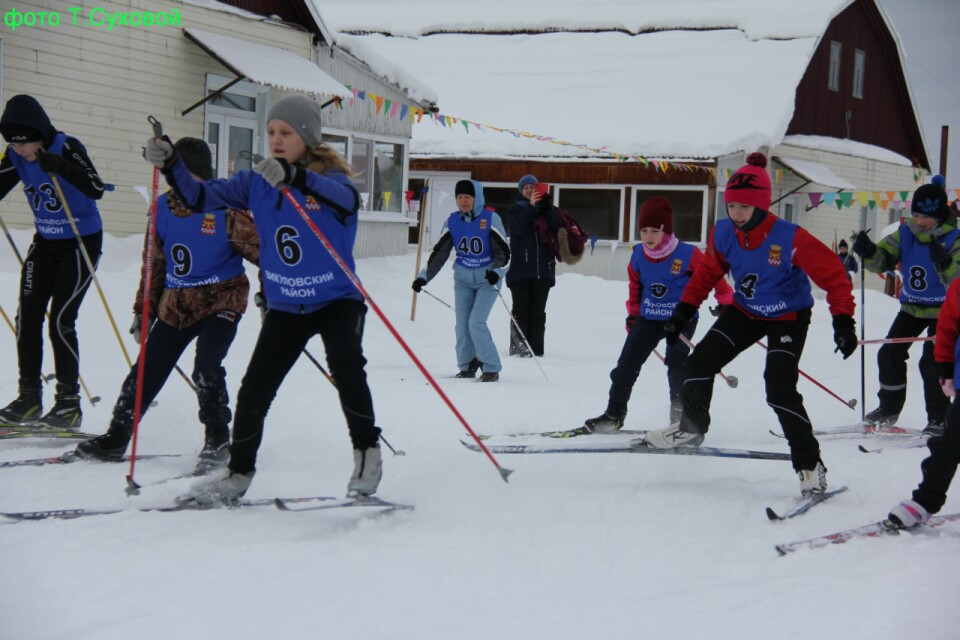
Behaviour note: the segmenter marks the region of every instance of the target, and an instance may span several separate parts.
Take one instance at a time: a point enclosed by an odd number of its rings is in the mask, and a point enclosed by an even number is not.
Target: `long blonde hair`
[[[345,174],[348,177],[352,178],[354,174],[353,170],[350,164],[331,147],[327,143],[321,142],[316,147],[307,149],[304,158],[304,163],[308,169],[317,173],[325,173],[329,170],[338,171]]]

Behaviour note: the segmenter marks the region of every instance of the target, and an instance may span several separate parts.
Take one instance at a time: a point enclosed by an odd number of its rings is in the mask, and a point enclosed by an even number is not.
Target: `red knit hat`
[[[638,229],[653,228],[661,229],[665,234],[673,234],[673,211],[668,198],[658,196],[649,198],[642,205],[639,216]]]
[[[756,152],[750,154],[747,158],[747,164],[738,169],[729,179],[725,188],[724,199],[725,204],[732,202],[754,206],[768,212],[771,205],[771,184],[769,176],[766,171],[767,159],[763,154]]]

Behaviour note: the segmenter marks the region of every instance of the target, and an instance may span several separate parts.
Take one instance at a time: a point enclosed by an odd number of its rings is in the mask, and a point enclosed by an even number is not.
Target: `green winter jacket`
[[[871,258],[864,259],[864,267],[871,272],[881,273],[894,270],[900,261],[900,233],[901,227],[877,243],[877,250]],[[941,237],[955,230],[956,225],[948,223],[940,225],[928,231],[921,231],[911,219],[905,223],[921,245],[929,245],[932,239]],[[948,268],[944,271],[938,271],[938,276],[945,287],[949,287],[950,283],[960,275],[960,235],[948,249],[952,258]],[[907,303],[901,303],[901,311],[917,318],[926,319],[935,319],[939,315],[940,306],[919,305]],[[907,268],[901,265],[901,273],[906,272]]]

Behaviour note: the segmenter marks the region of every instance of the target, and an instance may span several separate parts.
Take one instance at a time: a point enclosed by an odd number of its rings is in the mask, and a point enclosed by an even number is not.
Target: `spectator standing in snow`
[[[843,239],[841,239],[838,244],[838,251],[837,255],[841,262],[848,277],[852,279],[851,273],[857,273],[859,269],[856,259],[849,252],[848,243]]]
[[[499,294],[500,281],[511,254],[500,217],[496,212],[484,206],[483,186],[479,181],[461,180],[455,184],[455,193],[458,210],[450,214],[424,268],[411,285],[417,294],[444,266],[452,250],[457,251],[453,267],[454,273],[456,350],[459,372],[457,378],[474,378],[477,370],[482,369],[481,382],[497,382],[502,368],[501,361],[487,324],[489,314]]]
[[[875,273],[894,269],[898,263],[904,276],[900,294],[901,308],[887,332],[887,338],[917,337],[926,331],[928,336],[936,335],[937,320],[948,286],[960,273],[960,232],[948,219],[948,203],[941,176],[935,176],[932,182],[917,189],[911,203],[911,217],[895,231],[875,244],[863,230],[858,234],[852,250],[864,259],[864,268]],[[906,401],[907,379],[906,361],[911,342],[883,344],[878,351],[879,379],[879,406],[865,415],[865,420],[874,425],[890,425],[895,424]],[[919,367],[923,381],[927,421],[924,432],[933,435],[942,433],[944,416],[950,403],[940,389],[939,372],[934,359],[934,345],[930,342],[924,342]]]
[[[927,444],[930,454],[921,464],[922,480],[912,494],[912,499],[903,501],[890,510],[888,518],[896,526],[906,528],[926,522],[932,514],[938,513],[944,505],[950,485],[960,462],[960,401],[955,390],[958,374],[957,345],[960,334],[960,279],[955,279],[949,286],[937,320],[937,328],[934,355],[940,374],[942,393],[953,400],[946,413],[944,433],[930,437]]]
[[[160,168],[180,201],[197,213],[221,207],[248,208],[252,213],[261,239],[260,260],[266,308],[261,330],[238,394],[227,473],[196,486],[178,501],[207,507],[229,503],[244,495],[253,479],[267,412],[280,386],[310,338],[320,334],[353,445],[354,469],[348,484],[348,496],[369,496],[376,492],[383,472],[379,444],[380,429],[375,426],[372,398],[366,378],[362,341],[366,306],[361,295],[280,189],[287,189],[351,270],[355,271],[352,253],[357,231],[360,196],[350,180],[351,168],[333,149],[321,141],[321,113],[319,104],[299,94],[280,99],[268,111],[266,133],[271,157],[229,178],[195,182],[167,139],[148,139],[145,158]]]
[[[620,430],[623,426],[633,388],[642,367],[664,336],[664,329],[692,276],[703,259],[703,253],[695,246],[678,240],[673,232],[673,210],[667,198],[657,196],[646,200],[640,210],[638,225],[640,230],[641,243],[635,246],[628,267],[629,294],[626,304],[627,311],[626,326],[628,334],[616,366],[610,373],[611,383],[606,411],[599,416],[585,421],[585,427],[593,433],[612,433]],[[683,366],[689,353],[688,345],[679,340],[667,345],[665,357],[671,405],[670,423],[678,421],[681,413],[680,392],[683,382]],[[722,277],[715,283],[714,294],[718,303],[717,315],[733,301],[733,291]],[[694,313],[682,332],[688,339],[692,339],[698,320],[698,313]]]
[[[223,362],[234,339],[249,298],[249,283],[244,270],[243,257],[256,265],[259,258],[259,239],[250,212],[237,209],[219,209],[195,215],[168,192],[157,199],[156,220],[150,283],[144,282],[147,257],[146,237],[140,286],[135,299],[133,322],[130,331],[140,344],[144,294],[149,295],[151,324],[146,349],[141,408],[143,414],[163,386],[187,346],[196,338],[196,353],[192,378],[196,386],[200,420],[205,426],[204,445],[200,453],[200,468],[209,468],[226,463],[231,415]],[[105,434],[79,444],[76,449],[77,456],[110,461],[122,459],[132,436],[138,367],[136,362],[122,384],[109,428]],[[212,158],[207,142],[194,138],[183,138],[174,145],[175,152],[195,180],[212,179]]]
[[[833,321],[835,347],[847,359],[858,347],[853,316],[855,309],[851,284],[832,250],[803,229],[770,213],[771,185],[764,155],[754,152],[728,182],[723,196],[729,218],[718,223],[710,232],[705,258],[693,275],[664,331],[669,343],[676,340],[719,279],[729,272],[734,279],[734,298],[686,360],[681,396],[682,417],[666,429],[649,432],[645,439],[648,446],[664,449],[680,446],[700,446],[709,427],[714,378],[731,360],[766,336],[769,345],[764,372],[767,405],[774,409],[791,450],[793,467],[799,476],[803,496],[827,491],[826,468],[821,460],[819,445],[797,388],[799,365],[812,314],[813,299],[809,279],[825,290]]]
[[[511,323],[510,355],[526,357],[544,355],[545,330],[546,316],[545,310],[550,290],[555,284],[556,259],[551,251],[538,237],[534,223],[539,218],[544,218],[550,230],[555,233],[561,224],[551,201],[551,195],[538,191],[537,186],[539,182],[534,175],[524,175],[518,183],[518,198],[508,211],[510,255],[511,259],[506,275],[506,282],[512,297],[512,314],[523,335],[517,334],[517,328]],[[525,337],[533,353],[529,352],[524,342]]]
[[[81,425],[79,370],[79,345],[75,326],[80,306],[93,278],[81,253],[81,242],[96,269],[102,246],[102,223],[96,202],[104,194],[104,186],[82,143],[55,128],[40,103],[32,96],[20,94],[9,100],[0,119],[0,133],[9,144],[0,164],[0,200],[21,181],[33,214],[36,233],[24,259],[21,274],[17,319],[18,397],[0,411],[0,426],[33,421],[39,426],[63,429],[78,429]],[[52,345],[57,383],[54,407],[42,417],[41,369],[43,356],[43,326],[48,304],[50,316],[49,336]],[[76,237],[66,215],[65,204],[73,217],[81,237]],[[56,175],[66,202],[62,202],[51,177]]]

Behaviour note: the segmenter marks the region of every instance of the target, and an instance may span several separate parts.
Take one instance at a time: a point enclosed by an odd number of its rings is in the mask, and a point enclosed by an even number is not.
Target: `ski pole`
[[[21,268],[24,266],[24,260],[17,247],[2,217],[0,217],[0,224],[13,251],[17,258]],[[95,406],[97,402],[101,400],[100,396],[92,396],[82,376],[78,372],[78,380],[89,402]],[[4,312],[4,317],[13,330],[15,335],[18,333]],[[40,376],[46,382],[55,377],[54,373],[47,376]],[[48,323],[52,322],[49,309],[45,313]]]
[[[426,290],[426,289],[421,288],[420,293],[423,293],[430,297],[452,310],[455,310],[452,306],[442,299]]]
[[[16,335],[16,329],[14,325],[5,311],[1,305],[0,307],[0,313],[7,324],[10,328],[12,332]]]
[[[860,339],[865,340],[865,285],[866,261],[864,257],[860,255],[860,296],[861,300],[860,305]],[[866,409],[865,392],[865,350],[861,349],[860,385],[861,395],[861,422],[865,422]],[[850,237],[851,241],[855,240],[857,233],[852,233]],[[867,232],[871,231],[868,228]]]
[[[325,369],[319,362],[307,349],[303,349],[303,352],[306,356],[320,371],[331,385],[335,387],[337,386],[335,380]],[[395,456],[402,456],[406,455],[406,452],[402,450],[397,450],[389,443],[385,437],[381,434],[379,437]]]
[[[95,267],[82,241],[79,231],[60,186],[59,181],[56,175],[51,174],[50,176],[58,196],[61,200],[63,208],[71,228],[77,240],[82,256],[94,283],[95,284],[109,320],[125,358],[128,366],[132,366],[132,362],[121,337],[99,281],[95,271]]]
[[[501,466],[483,442],[442,390],[437,382],[413,352],[366,290],[356,275],[339,254],[325,235],[307,214],[293,195],[288,186],[284,185],[280,189],[281,193],[291,204],[323,246],[328,253],[381,320],[398,343],[411,359],[451,411],[472,437],[486,456],[498,471],[501,478],[506,482],[512,471]]]
[[[507,305],[505,300],[501,292],[497,289],[497,294],[513,324],[514,327],[523,341],[528,353],[533,357],[533,351],[523,332],[520,328],[518,323]],[[546,380],[549,382],[547,375],[535,356],[533,358],[534,362],[538,367]]]
[[[142,395],[146,353],[149,337],[150,296],[149,291],[152,275],[158,194],[159,190],[159,168],[154,165],[152,180],[152,195],[146,241],[141,327],[141,335],[134,406],[130,466],[129,474],[126,479],[127,483],[126,492],[128,496],[139,495],[140,486],[135,482],[134,477],[139,426],[142,406]],[[147,119],[151,123],[155,140],[162,137],[162,125],[151,115]]]
[[[843,399],[821,383],[806,373],[802,370],[798,368],[798,373],[804,377],[848,407],[854,410],[857,405],[857,400],[854,398],[848,401]],[[769,350],[767,346],[761,340],[756,343],[766,350]]]
[[[723,379],[730,388],[738,388],[738,378],[735,376],[727,376],[722,371],[718,371],[718,375]],[[678,337],[692,350],[695,346],[686,335],[681,332]],[[665,364],[665,359],[659,353],[655,351],[660,358]]]
[[[862,339],[858,341],[858,345],[879,344],[890,344],[907,343],[931,341],[935,340],[937,336],[922,336],[920,337],[912,337],[890,338],[864,340]]]

